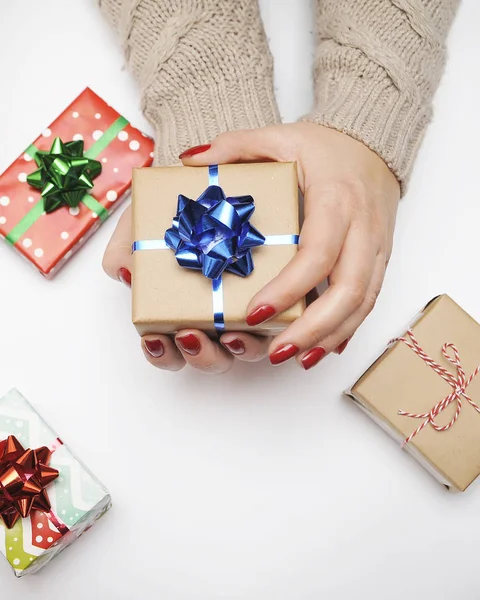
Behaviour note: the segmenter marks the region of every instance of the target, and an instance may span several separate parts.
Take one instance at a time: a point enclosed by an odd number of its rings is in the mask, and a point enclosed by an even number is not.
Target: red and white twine
[[[444,432],[451,428],[456,422],[461,412],[464,399],[480,414],[480,407],[465,393],[467,388],[480,371],[480,365],[476,367],[472,374],[467,378],[464,370],[461,364],[458,349],[453,343],[445,343],[442,348],[442,354],[456,369],[456,377],[426,354],[417,341],[412,330],[408,330],[406,336],[392,340],[403,342],[412,350],[447,383],[453,388],[449,395],[439,402],[428,413],[412,413],[401,410],[397,411],[399,415],[414,419],[423,419],[422,423],[402,443],[402,448],[406,445],[429,424],[437,432]],[[442,426],[438,425],[435,420],[440,413],[449,406],[452,402],[456,402],[456,408],[455,413],[450,422]]]

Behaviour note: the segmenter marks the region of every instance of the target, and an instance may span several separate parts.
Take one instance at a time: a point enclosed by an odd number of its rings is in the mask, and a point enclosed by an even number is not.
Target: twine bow
[[[401,337],[396,340],[404,343],[412,350],[447,383],[452,387],[452,391],[432,408],[430,412],[424,413],[411,413],[399,409],[398,414],[405,417],[424,420],[402,443],[402,448],[406,445],[428,425],[438,432],[448,431],[457,421],[461,412],[464,399],[480,414],[480,408],[466,393],[467,388],[480,371],[480,365],[476,367],[472,374],[467,378],[461,362],[457,347],[452,343],[445,343],[442,348],[442,353],[446,360],[456,368],[456,377],[430,357],[420,346],[414,335],[412,330],[407,330],[407,337]],[[450,422],[442,426],[438,425],[435,420],[438,415],[449,406],[452,402],[456,402],[456,408],[455,413]]]

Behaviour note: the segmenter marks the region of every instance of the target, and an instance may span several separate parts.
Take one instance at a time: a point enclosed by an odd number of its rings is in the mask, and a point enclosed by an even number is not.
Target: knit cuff
[[[256,128],[279,123],[280,117],[275,99],[271,75],[267,72],[264,76],[254,75],[230,81],[221,81],[201,89],[193,88],[182,90],[179,98],[166,100],[161,89],[150,88],[148,95],[144,99],[144,111],[146,117],[156,129],[155,165],[172,165],[179,162],[178,157],[181,152],[192,146],[209,142],[222,132],[235,130]]]
[[[400,92],[394,85],[386,73],[382,70],[382,77],[378,77],[379,66],[375,64],[376,77],[370,78],[359,73],[345,72],[321,73],[316,86],[316,109],[303,119],[338,130],[362,142],[381,157],[399,181],[404,195],[413,168],[413,164],[431,116],[431,106],[423,104],[420,98],[416,98],[409,92]]]

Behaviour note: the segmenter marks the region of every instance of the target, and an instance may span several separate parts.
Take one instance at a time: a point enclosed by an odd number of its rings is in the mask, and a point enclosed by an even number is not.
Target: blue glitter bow
[[[225,330],[222,281],[222,273],[229,272],[246,278],[254,269],[251,249],[263,245],[275,245],[298,244],[299,236],[294,234],[263,236],[249,221],[255,209],[252,196],[227,197],[218,183],[218,165],[211,165],[209,169],[209,186],[195,202],[183,195],[178,195],[177,213],[173,220],[172,227],[165,231],[165,239],[135,241],[132,246],[132,252],[143,250],[163,250],[169,248],[174,250],[178,264],[183,267],[202,271],[203,275],[212,280],[214,324],[218,333]]]
[[[265,244],[265,238],[249,221],[255,209],[252,196],[226,197],[222,188],[217,185],[210,185],[195,202],[183,195],[178,196],[177,213],[173,220],[173,226],[165,232],[165,242],[175,253],[178,264],[183,267],[202,271],[204,276],[214,280],[219,278],[226,271],[242,277],[248,276],[253,270],[252,248]]]

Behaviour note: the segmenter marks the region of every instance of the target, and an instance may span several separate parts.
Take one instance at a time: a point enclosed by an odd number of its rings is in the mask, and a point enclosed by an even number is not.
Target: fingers
[[[284,161],[295,160],[287,155],[288,153],[284,135],[280,135],[280,128],[273,126],[259,129],[245,130],[222,133],[209,144],[195,147],[184,152],[179,156],[185,165],[196,166],[203,166],[211,164],[220,164],[261,160],[269,160]]]
[[[186,362],[172,339],[167,336],[153,335],[144,335],[141,342],[142,349],[147,360],[154,366],[161,369],[171,371],[177,371],[181,369],[185,366]]]
[[[359,308],[334,331],[323,339],[318,342],[315,347],[303,353],[299,353],[296,358],[297,361],[304,369],[308,370],[317,364],[327,355],[332,352],[340,354],[344,351],[348,343],[356,331],[373,309],[382,286],[385,274],[386,264],[385,255],[377,255],[375,269],[363,303]]]
[[[189,365],[206,374],[221,374],[230,370],[233,366],[234,358],[232,354],[228,352],[216,342],[212,341],[205,333],[197,330],[182,330],[177,333],[175,337],[175,343],[183,358]]]
[[[279,364],[301,352],[316,347],[318,343],[330,335],[345,321],[363,305],[369,288],[376,262],[376,249],[371,240],[370,230],[366,227],[361,229],[357,227],[349,230],[339,258],[330,276],[331,285],[323,295],[306,309],[303,315],[278,336],[270,348],[270,359],[273,364]]]
[[[181,369],[187,364],[198,370],[207,374],[221,374],[227,372],[232,366],[235,358],[247,362],[256,362],[265,358],[271,339],[254,336],[241,332],[224,334],[221,339],[222,348],[219,344],[211,340],[203,332],[195,330],[179,331],[174,340],[167,336],[153,335],[147,335],[142,337],[142,348],[145,356],[152,365],[163,370],[176,371]]]
[[[231,332],[221,336],[220,341],[223,346],[236,358],[245,362],[258,362],[266,357],[271,338],[255,336],[242,332],[235,333]]]
[[[219,374],[227,372],[232,367],[234,359],[233,353],[228,352],[217,343],[209,339],[205,333],[197,330],[182,330],[177,333],[174,340],[167,336],[157,335],[148,335],[142,337],[142,348],[146,358],[154,366],[164,370],[177,371],[183,368],[186,364],[206,374]]]
[[[129,205],[120,218],[116,228],[108,245],[105,252],[102,265],[105,271],[111,278],[122,281],[128,285],[131,283],[131,264],[132,258],[131,254],[132,236],[131,208]]]
[[[284,311],[304,297],[330,274],[340,254],[348,229],[348,223],[343,211],[339,210],[338,201],[335,192],[318,191],[313,187],[307,191],[308,205],[308,214],[302,229],[299,246],[299,251],[282,272],[252,298],[247,308],[247,323],[252,326],[258,325],[266,319]],[[259,310],[263,307],[270,307],[269,311]]]

